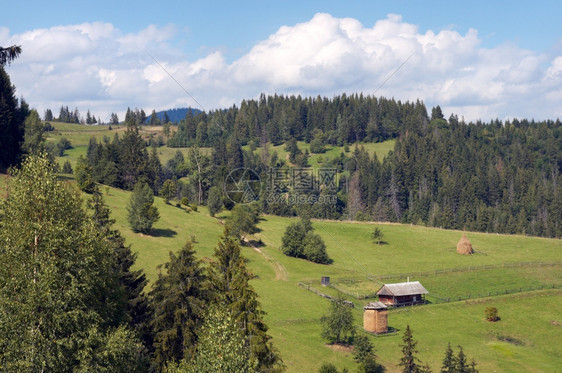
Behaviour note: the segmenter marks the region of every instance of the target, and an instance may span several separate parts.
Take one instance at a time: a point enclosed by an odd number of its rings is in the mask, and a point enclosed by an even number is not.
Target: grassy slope
[[[561,245],[559,240],[474,233],[468,234],[475,248],[483,253],[468,257],[456,255],[454,248],[461,232],[402,225],[379,225],[384,232],[387,245],[375,246],[367,239],[374,226],[368,223],[314,222],[317,232],[324,237],[330,256],[336,261],[330,266],[323,266],[284,256],[278,249],[284,228],[292,219],[266,215],[260,223],[261,232],[255,235],[267,244],[259,252],[249,247],[242,248],[251,269],[259,277],[252,282],[260,296],[270,331],[290,371],[315,371],[323,361],[331,361],[341,368],[356,370],[349,353],[328,349],[321,340],[319,319],[327,311],[328,301],[297,286],[298,281],[318,281],[321,276],[364,279],[365,274],[361,268],[344,250],[348,251],[372,273],[383,274],[519,261],[559,261]],[[468,355],[475,357],[483,371],[542,371],[562,363],[562,356],[553,349],[552,341],[560,341],[559,326],[549,323],[554,320],[560,321],[561,305],[560,291],[552,290],[498,297],[487,300],[430,305],[407,310],[392,310],[389,319],[390,326],[402,331],[409,322],[419,343],[421,358],[435,368],[439,366],[447,342],[463,345]],[[131,232],[126,223],[127,192],[112,189],[106,197],[121,230],[139,256],[137,264],[145,270],[152,281],[157,275],[156,266],[167,260],[168,250],[177,250],[192,233],[197,237],[196,249],[201,257],[210,257],[222,230],[220,220],[209,217],[205,209],[190,213],[156,199],[162,218],[155,226],[157,237],[137,235]],[[391,371],[396,371],[401,333],[372,339],[377,348],[379,359]],[[449,286],[457,286],[447,276],[474,276],[456,284],[463,289],[470,280],[474,288],[487,288],[490,274],[499,281],[506,273],[490,270],[463,274],[454,273],[444,275]],[[523,271],[534,281],[561,280],[558,273],[548,266],[544,275],[543,269],[505,269],[516,272],[516,276],[506,277],[508,282]],[[503,321],[494,324],[483,321],[484,309],[488,304],[498,307]],[[517,346],[498,340],[497,334],[523,340],[524,345]],[[354,311],[357,327],[361,328],[363,302],[354,300],[358,307]],[[436,278],[426,278],[429,288],[444,283]],[[541,310],[537,314],[535,307],[540,302]],[[484,280],[477,279],[484,274]]]
[[[285,227],[292,219],[266,215],[260,223],[261,232],[255,235],[267,244],[259,252],[249,247],[243,247],[244,255],[250,259],[249,267],[259,277],[252,282],[259,294],[270,330],[290,372],[314,371],[325,361],[332,361],[340,368],[357,369],[348,353],[326,348],[320,336],[320,318],[328,309],[328,301],[297,286],[298,281],[318,283],[321,276],[331,276],[334,280],[350,278],[361,281],[361,286],[379,287],[365,282],[366,272],[376,275],[432,271],[437,269],[527,261],[559,261],[562,247],[561,240],[476,233],[469,233],[469,237],[478,253],[469,257],[457,255],[454,250],[461,232],[414,226],[386,224],[378,225],[383,231],[388,245],[372,245],[369,236],[375,225],[368,223],[314,222],[316,232],[323,236],[330,256],[334,259],[334,265],[324,266],[286,257],[278,250]],[[562,310],[561,291],[549,290],[446,304],[435,304],[411,309],[391,310],[388,325],[399,330],[410,324],[419,343],[420,357],[437,371],[447,342],[463,345],[467,354],[476,358],[481,371],[552,371],[562,365],[562,356],[556,346],[561,343],[560,328]],[[210,257],[222,231],[220,220],[210,217],[205,209],[189,213],[175,206],[165,205],[160,198],[155,198],[161,217],[152,236],[135,235],[129,228],[126,219],[126,207],[130,193],[102,186],[105,197],[120,230],[138,254],[137,266],[143,268],[152,282],[157,276],[157,266],[167,260],[169,250],[178,250],[193,233],[196,237],[196,249],[200,257]],[[528,281],[533,284],[561,283],[559,267],[525,269],[507,269],[449,274],[418,278],[431,292],[463,294],[468,290],[488,291],[491,287],[517,286]],[[389,371],[396,371],[400,353],[401,333],[382,337],[371,337],[381,361]],[[64,156],[72,159],[85,152],[90,136],[113,135],[113,131],[91,127],[92,133],[72,133],[72,125],[61,125],[61,136],[68,137],[76,148]],[[492,325],[483,320],[484,310],[487,305],[497,306],[502,320]],[[363,302],[354,300],[357,306],[354,311],[357,328],[361,330]],[[368,151],[389,151],[391,143],[369,145]],[[519,346],[498,340],[498,335],[519,339],[524,343]],[[175,149],[161,148],[163,160],[174,155]],[[344,149],[332,148],[323,157],[336,155]],[[282,145],[278,150],[281,156],[284,151]],[[6,182],[2,176],[0,186]]]

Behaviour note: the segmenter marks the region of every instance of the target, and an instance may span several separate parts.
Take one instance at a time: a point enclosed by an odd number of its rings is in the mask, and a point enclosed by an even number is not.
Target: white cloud
[[[106,119],[111,112],[123,113],[127,107],[139,107],[148,111],[180,106],[198,106],[169,76],[160,64],[208,110],[240,103],[241,99],[257,97],[261,92],[269,93],[334,96],[338,94],[359,92],[409,100],[422,99],[430,107],[439,103],[446,113],[453,112],[470,120],[512,117],[555,118],[561,116],[562,56],[548,56],[507,44],[491,48],[482,48],[477,30],[471,29],[464,35],[452,30],[430,30],[422,34],[416,25],[404,22],[400,16],[391,14],[369,27],[352,18],[336,18],[320,12],[309,21],[291,26],[283,26],[266,39],[256,43],[248,52],[229,64],[221,51],[213,51],[196,60],[189,60],[186,53],[172,43],[179,29],[173,25],[158,27],[152,25],[136,33],[124,34],[112,24],[97,22],[32,30],[12,36],[7,28],[0,28],[0,45],[22,44],[24,54],[7,69],[20,95],[41,112],[48,107],[57,112],[61,104],[92,111]],[[405,63],[378,92],[374,91],[407,59]]]

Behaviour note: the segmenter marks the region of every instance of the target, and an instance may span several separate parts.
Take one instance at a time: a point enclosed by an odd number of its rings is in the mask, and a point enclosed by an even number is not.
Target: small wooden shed
[[[421,284],[419,281],[413,281],[411,282],[407,282],[390,284],[386,284],[381,287],[377,293],[379,297],[379,301],[387,305],[398,307],[401,306],[421,304],[425,303],[424,295],[429,293]]]
[[[386,333],[388,330],[388,313],[387,306],[380,302],[371,302],[364,307],[364,330],[368,332],[379,334],[380,333]]]

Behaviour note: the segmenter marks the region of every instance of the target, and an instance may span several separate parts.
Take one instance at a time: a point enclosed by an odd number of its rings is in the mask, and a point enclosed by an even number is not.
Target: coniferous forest
[[[453,114],[445,120],[439,106],[433,108],[430,116],[423,102],[406,102],[360,95],[309,98],[262,95],[259,100],[243,101],[239,107],[193,115],[192,111],[172,129],[166,144],[172,147],[191,147],[188,160],[179,154],[165,165],[160,164],[154,151],[150,153],[136,128],[143,123],[133,111],[128,111],[125,121],[129,128],[122,138],[107,139],[101,144],[92,138],[87,157],[95,181],[131,190],[138,177],[145,178],[153,190],[158,191],[165,180],[187,177],[189,181],[180,183],[179,194],[205,205],[212,186],[221,186],[230,170],[242,167],[253,169],[266,181],[271,168],[308,167],[307,155],[296,146],[289,160],[280,159],[270,150],[271,145],[294,144],[298,141],[310,143],[310,150],[321,152],[324,147],[351,145],[350,151],[324,160],[323,166],[338,169],[337,203],[311,205],[310,217],[318,218],[387,221],[418,224],[445,228],[554,237],[562,236],[562,152],[561,124],[559,120],[538,122],[526,120],[499,121],[467,123]],[[363,149],[360,142],[381,142],[389,139],[396,139],[394,150],[385,159],[378,159]],[[262,200],[262,210],[267,213],[290,216],[298,214],[298,207],[279,201]],[[202,147],[211,147],[211,153],[201,152]],[[307,192],[321,194],[320,189]]]

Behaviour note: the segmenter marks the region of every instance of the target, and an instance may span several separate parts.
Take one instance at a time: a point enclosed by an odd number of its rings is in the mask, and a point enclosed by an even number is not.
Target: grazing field
[[[367,274],[380,275],[521,262],[555,262],[560,260],[562,247],[560,240],[529,237],[476,233],[467,233],[477,252],[474,256],[461,256],[456,253],[455,246],[463,232],[407,225],[314,221],[315,230],[324,238],[329,255],[334,259],[334,264],[326,266],[284,256],[279,249],[284,228],[295,219],[265,215],[259,223],[261,231],[250,238],[263,241],[265,245],[260,247],[243,246],[243,253],[249,260],[250,269],[258,276],[252,283],[258,292],[272,336],[283,357],[289,372],[315,371],[324,362],[332,362],[341,369],[345,366],[353,372],[356,368],[349,350],[328,348],[320,337],[320,319],[327,311],[329,304],[327,300],[297,285],[299,281],[318,283],[321,276],[330,276],[336,284],[339,279],[354,279],[364,284]],[[562,356],[553,346],[562,342],[561,334],[562,294],[558,288],[440,304],[433,304],[389,311],[389,325],[398,333],[372,338],[380,362],[384,364],[389,372],[397,371],[400,354],[401,333],[409,323],[419,344],[419,357],[435,370],[439,368],[447,342],[462,345],[468,355],[475,358],[482,372],[493,371],[551,371],[562,364]],[[126,203],[130,193],[110,188],[105,197],[119,228],[138,254],[137,265],[145,270],[151,282],[157,277],[157,266],[167,260],[169,250],[178,250],[193,233],[196,238],[196,249],[200,257],[210,258],[222,231],[221,219],[226,218],[226,213],[219,214],[218,218],[211,218],[204,207],[191,213],[155,198],[161,217],[152,236],[131,233],[126,220]],[[409,279],[422,281],[431,293],[461,295],[471,292],[482,292],[512,286],[562,284],[559,266],[507,268],[448,273]],[[369,301],[348,297],[356,306],[353,312],[358,331],[362,332],[362,306]],[[488,323],[483,316],[486,306],[497,306],[501,319],[499,323]],[[384,231],[386,245],[374,245],[368,237],[376,225]],[[328,293],[337,294],[335,289],[321,288]],[[378,288],[378,284],[371,282],[371,289]]]
[[[480,372],[552,372],[562,366],[562,355],[558,347],[562,342],[562,278],[560,264],[562,249],[562,240],[531,237],[467,232],[476,252],[473,256],[457,255],[455,247],[463,232],[419,226],[357,222],[313,221],[316,232],[324,238],[329,256],[335,261],[332,265],[322,265],[284,256],[279,249],[285,227],[297,219],[264,215],[259,224],[260,231],[250,238],[265,243],[259,247],[243,246],[243,253],[249,260],[249,267],[257,277],[252,283],[259,295],[274,342],[281,353],[289,372],[314,372],[324,362],[332,362],[340,369],[357,370],[349,349],[331,348],[320,337],[320,318],[328,311],[329,301],[297,285],[300,281],[309,283],[326,293],[337,295],[336,289],[319,286],[320,276],[330,276],[333,284],[349,292],[367,293],[378,290],[379,283],[367,280],[368,275],[376,277],[394,274],[411,275],[409,280],[419,280],[430,292],[429,296],[450,297],[498,292],[506,288],[556,286],[556,289],[542,290],[389,310],[389,325],[396,333],[370,338],[375,346],[379,362],[390,372],[399,371],[400,348],[402,333],[409,323],[418,342],[419,358],[430,365],[435,372],[439,369],[447,343],[457,351],[456,345],[462,345],[467,355],[476,359]],[[155,225],[151,235],[134,234],[129,228],[126,208],[131,193],[101,185],[101,190],[119,229],[138,256],[136,266],[144,269],[151,283],[157,278],[159,265],[167,261],[169,251],[176,251],[194,234],[196,251],[201,258],[210,258],[223,230],[222,222],[229,214],[225,212],[212,219],[204,207],[188,213],[184,208],[165,204],[161,198],[155,198],[161,218]],[[362,333],[362,307],[369,301],[346,297],[356,305],[353,311],[358,333]],[[501,320],[495,324],[485,321],[484,311],[487,306],[497,306]],[[375,245],[369,237],[376,226],[383,230],[385,245]],[[502,266],[522,262],[550,262],[551,266]],[[7,177],[3,175],[0,179],[3,196]],[[497,266],[490,269],[465,270],[483,266]],[[452,268],[463,268],[457,272],[440,272]],[[396,277],[385,282],[399,282],[405,279]],[[434,272],[433,275],[419,275],[420,272]]]
[[[71,143],[74,148],[66,150],[62,157],[56,157],[60,167],[67,159],[74,169],[77,160],[80,155],[86,156],[88,144],[91,138],[95,137],[98,142],[102,142],[106,136],[111,141],[116,133],[121,136],[126,129],[124,126],[112,126],[111,131],[107,125],[100,126],[55,122],[49,122],[56,130],[46,133],[47,141],[57,142],[61,138],[67,138]],[[322,154],[310,154],[309,163],[311,167],[316,168],[322,167],[323,163],[332,158],[339,157],[341,152],[344,152],[344,147],[333,146],[326,149],[326,152]],[[394,148],[395,140],[390,140],[380,143],[357,143],[357,145],[365,147],[371,156],[376,153],[378,158],[381,160]],[[189,148],[172,148],[165,146],[157,147],[158,154],[163,165],[179,151],[187,158]],[[141,134],[147,139],[151,136],[156,137],[163,134],[163,127],[159,126],[155,127],[146,126],[142,126],[140,130]],[[280,159],[288,161],[288,154],[285,150],[285,144],[273,147],[270,147],[270,152],[276,151]],[[306,143],[299,140],[298,145],[303,152],[311,147]],[[346,155],[351,156],[356,144],[349,145],[349,151]],[[205,154],[211,154],[211,148],[199,148]],[[249,146],[242,147],[248,151]]]

